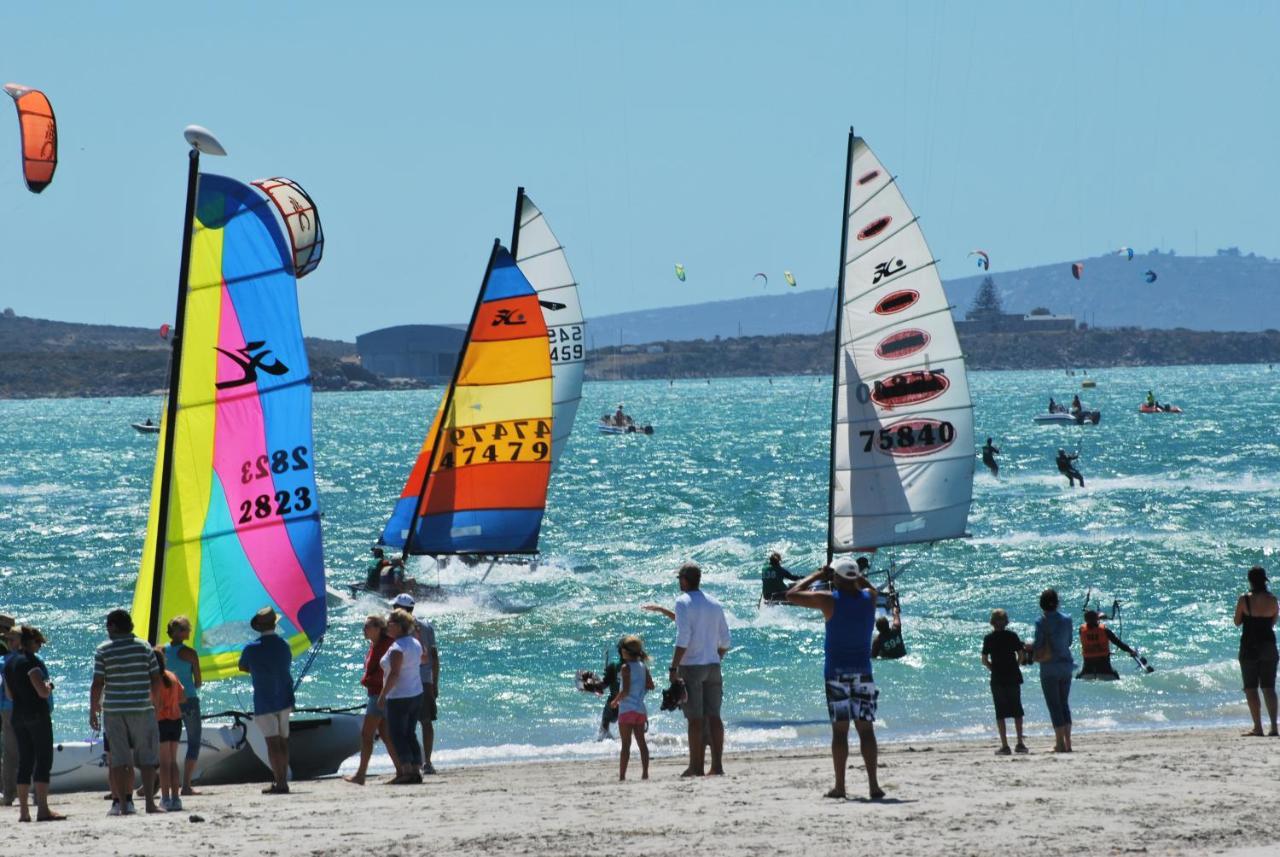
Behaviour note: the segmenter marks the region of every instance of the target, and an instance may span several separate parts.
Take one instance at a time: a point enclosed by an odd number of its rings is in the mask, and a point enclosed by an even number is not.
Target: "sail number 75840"
[[[884,454],[900,456],[922,455],[935,452],[951,444],[955,437],[955,428],[951,422],[929,419],[910,419],[876,430],[862,430],[857,433],[864,440],[863,452],[870,453],[876,450]]]

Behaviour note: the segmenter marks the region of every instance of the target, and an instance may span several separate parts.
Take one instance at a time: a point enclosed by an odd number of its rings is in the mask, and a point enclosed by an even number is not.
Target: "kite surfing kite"
[[[768,283],[768,278],[766,274],[762,272],[758,272],[754,274],[753,280],[756,278],[762,278],[764,282],[764,287],[768,288],[767,287]]]
[[[324,236],[317,210],[313,201],[300,185],[287,178],[277,177],[255,181],[251,183],[266,195],[275,207],[287,229],[291,243],[295,277],[300,279],[314,270],[319,265],[323,252]]]
[[[1153,270],[1148,269],[1144,274],[1144,278],[1147,283],[1151,283],[1155,282],[1158,278],[1156,272]]]
[[[13,83],[3,85],[3,90],[13,98],[18,113],[21,141],[23,175],[28,190],[34,193],[40,193],[51,183],[57,164],[57,138],[55,117],[49,101],[41,91]]]
[[[990,263],[989,256],[984,250],[978,249],[972,251],[967,255],[971,257],[977,256],[977,266],[983,270],[989,270]]]
[[[686,282],[686,275],[684,265],[677,263],[675,266],[675,274],[678,280],[682,282]]]
[[[796,287],[797,283],[795,278],[791,271],[785,269],[784,274],[784,278],[790,287]]]
[[[1077,262],[1071,264],[1071,272],[1073,277],[1077,280],[1081,280],[1084,267],[1082,263]]]
[[[1117,255],[1126,255],[1128,261],[1132,261],[1134,256],[1134,252],[1132,248],[1126,247],[1120,247],[1116,252]]]

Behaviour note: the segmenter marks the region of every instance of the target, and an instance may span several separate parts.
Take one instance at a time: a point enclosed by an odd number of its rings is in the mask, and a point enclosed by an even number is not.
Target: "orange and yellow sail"
[[[536,291],[504,247],[495,248],[462,352],[456,383],[447,391],[380,541],[415,554],[511,554],[536,552],[552,461],[552,372],[547,329]]]

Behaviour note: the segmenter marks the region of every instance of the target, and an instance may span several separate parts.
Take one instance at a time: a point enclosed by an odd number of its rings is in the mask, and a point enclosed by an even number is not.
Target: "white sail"
[[[559,465],[564,447],[571,433],[575,415],[579,405],[585,365],[585,326],[576,283],[563,249],[542,213],[528,196],[521,194],[516,245],[517,265],[538,293],[547,327],[553,374],[553,435],[552,462],[553,468]]]
[[[972,408],[961,349],[936,265],[919,225],[894,180],[862,139],[854,136],[850,150],[842,304],[840,308],[832,457],[830,550],[840,552],[946,539],[964,535],[971,500],[974,446]]]

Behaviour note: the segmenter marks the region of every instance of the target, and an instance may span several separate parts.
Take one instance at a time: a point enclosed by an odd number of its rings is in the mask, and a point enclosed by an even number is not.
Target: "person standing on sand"
[[[710,734],[711,757],[710,775],[724,775],[722,761],[724,733],[721,709],[723,690],[721,661],[732,643],[723,608],[720,603],[700,590],[701,568],[688,561],[678,570],[678,580],[682,593],[675,602],[676,641],[670,671],[671,678],[678,677],[684,681],[689,696],[683,711],[687,721],[689,765],[681,776],[702,776],[706,773],[703,717],[707,718]]]
[[[990,672],[990,684],[1001,747],[996,751],[998,755],[1010,755],[1005,719],[1013,717],[1016,731],[1016,752],[1022,754],[1029,752],[1024,742],[1023,725],[1024,711],[1021,700],[1021,685],[1023,681],[1019,665],[1025,646],[1016,633],[1007,629],[1008,617],[1004,609],[996,609],[991,612],[990,623],[994,630],[984,637],[981,654],[982,663]]]
[[[432,775],[436,773],[431,760],[434,744],[434,723],[437,718],[437,705],[440,665],[434,626],[428,619],[415,617],[414,635],[422,649],[419,671],[423,689],[423,698],[418,720],[422,730],[422,752],[423,758],[421,769],[422,775]],[[393,605],[413,615],[415,604],[413,597],[407,593],[402,593],[394,599]]]
[[[1032,650],[1034,660],[1040,664],[1040,675],[1042,690],[1055,733],[1054,753],[1072,753],[1072,722],[1069,700],[1072,678],[1075,666],[1070,649],[1074,636],[1072,619],[1059,611],[1059,597],[1055,590],[1047,589],[1041,594],[1039,602],[1043,615],[1036,621]]]
[[[11,806],[16,798],[18,747],[12,720],[13,702],[4,693],[0,691],[0,806]],[[17,654],[19,646],[19,632],[14,626],[14,619],[7,615],[0,615],[0,677],[9,659]]]
[[[159,732],[152,699],[161,686],[160,668],[151,646],[133,634],[133,622],[128,611],[117,609],[108,614],[105,625],[110,639],[99,645],[95,653],[93,677],[90,692],[90,727],[97,732],[101,721],[104,737],[111,747],[109,777],[114,800],[108,815],[114,816],[135,814],[132,798],[135,765],[141,769],[146,813],[161,813],[165,811],[155,803],[157,766],[159,762]]]
[[[272,785],[262,790],[262,794],[288,794],[289,744],[289,719],[295,702],[291,669],[292,654],[289,644],[276,633],[278,617],[273,608],[265,607],[258,611],[250,622],[250,627],[261,636],[245,646],[239,659],[239,670],[250,674],[253,686],[254,712],[253,722],[265,738],[273,780]]]
[[[619,767],[619,780],[624,781],[629,761],[631,741],[633,734],[639,751],[642,765],[642,779],[648,779],[649,753],[645,737],[647,726],[647,709],[644,703],[644,695],[655,686],[647,666],[650,659],[643,647],[643,642],[638,636],[628,635],[619,640],[618,652],[623,664],[620,669],[621,687],[609,704],[619,712],[618,720],[621,743]]]
[[[181,811],[183,807],[179,794],[181,778],[177,762],[177,743],[181,737],[183,727],[181,705],[184,698],[184,689],[178,676],[168,669],[163,649],[156,647],[154,651],[161,671],[161,684],[158,691],[154,692],[152,701],[155,708],[159,735],[159,775],[161,798],[161,806],[166,812]]]
[[[870,653],[877,592],[856,563],[847,559],[815,571],[788,591],[788,601],[799,606],[820,610],[825,618],[824,657],[824,679],[828,709],[832,727],[832,754],[835,772],[835,785],[824,797],[846,799],[845,775],[848,759],[848,724],[853,723],[859,738],[861,755],[867,772],[870,800],[880,800],[885,794],[878,784],[878,747],[874,731],[878,694],[872,673]],[[831,591],[812,591],[811,587],[819,581],[831,583]]]
[[[180,706],[181,721],[186,730],[187,742],[180,791],[181,796],[197,795],[192,782],[199,756],[202,734],[199,690],[202,685],[202,678],[198,655],[192,647],[186,644],[192,633],[191,619],[184,615],[179,615],[168,621],[167,630],[170,642],[164,649],[167,666],[183,686],[183,699]]]
[[[1277,599],[1268,589],[1266,571],[1260,566],[1253,566],[1248,573],[1250,591],[1240,596],[1235,607],[1234,624],[1242,629],[1239,652],[1244,691],[1254,727],[1246,736],[1262,736],[1261,701],[1265,700],[1270,723],[1269,736],[1277,736],[1277,697],[1275,689],[1278,655],[1274,628],[1277,618]]]
[[[38,821],[60,821],[66,817],[51,811],[48,804],[48,790],[54,750],[49,700],[54,686],[47,678],[47,668],[37,654],[45,641],[40,631],[34,627],[24,626],[20,629],[18,651],[7,661],[4,671],[5,692],[13,702],[11,723],[15,730],[18,745],[17,796],[19,803],[19,822],[32,821],[28,804],[30,789],[34,786]]]
[[[397,607],[388,619],[388,632],[394,641],[380,661],[383,672],[383,686],[378,698],[378,705],[386,711],[391,739],[395,744],[397,759],[397,774],[388,784],[415,784],[423,782],[420,768],[422,757],[416,734],[424,694],[419,667],[422,654],[421,645],[414,635],[415,622],[411,613]]]
[[[365,638],[371,642],[366,656],[364,673],[360,682],[366,689],[368,696],[362,727],[360,759],[357,770],[354,775],[343,777],[347,782],[364,786],[368,765],[372,754],[374,737],[380,737],[394,765],[399,768],[394,744],[389,737],[385,710],[377,703],[383,686],[383,672],[380,661],[394,641],[387,632],[387,620],[381,616],[372,614],[367,617],[363,630]]]

